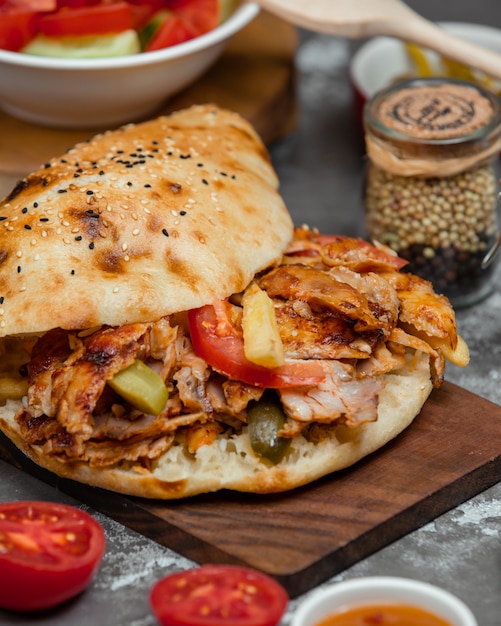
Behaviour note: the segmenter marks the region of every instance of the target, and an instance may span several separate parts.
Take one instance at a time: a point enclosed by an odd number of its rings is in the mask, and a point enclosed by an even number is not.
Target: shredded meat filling
[[[83,460],[96,467],[126,462],[145,469],[171,446],[177,434],[182,431],[192,453],[202,445],[210,445],[224,430],[239,431],[246,422],[248,403],[259,400],[264,390],[219,374],[193,350],[185,316],[179,315],[149,323],[128,324],[119,328],[104,327],[80,332],[55,329],[45,334],[33,346],[28,371],[29,391],[16,418],[25,440],[64,461]],[[277,390],[287,419],[281,434],[291,438],[303,432],[321,433],[340,424],[352,428],[377,419],[378,400],[385,383],[384,375],[403,367],[409,349],[429,354],[433,381],[437,387],[443,379],[444,356],[431,339],[449,340],[453,349],[457,341],[454,316],[448,301],[434,293],[427,281],[399,272],[400,267],[386,251],[340,239],[323,243],[320,236],[300,230],[280,265],[258,277],[258,282],[273,302],[286,360],[319,360],[326,379],[317,386],[296,386]],[[163,379],[170,395],[160,415],[146,415],[126,402],[107,384],[115,375],[138,359],[142,360]]]
[[[250,400],[259,398],[263,391],[236,381],[229,381],[215,375],[205,361],[194,353],[190,340],[180,326],[172,326],[166,318],[151,324],[136,324],[115,328],[104,328],[86,336],[57,329],[46,334],[35,344],[29,369],[30,386],[26,405],[17,416],[23,437],[30,443],[42,446],[44,453],[57,456],[63,460],[87,460],[91,466],[105,466],[121,462],[154,459],[170,447],[178,430],[215,419],[219,412],[242,417]],[[157,416],[144,414],[123,402],[106,383],[117,372],[131,364],[139,357],[163,377],[171,392],[164,410]]]

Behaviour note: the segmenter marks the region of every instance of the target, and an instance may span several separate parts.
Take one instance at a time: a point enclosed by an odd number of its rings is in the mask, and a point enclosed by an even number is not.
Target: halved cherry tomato
[[[311,360],[286,362],[283,366],[271,369],[256,365],[245,358],[242,333],[230,320],[230,303],[222,302],[215,306],[209,305],[189,311],[188,316],[190,328],[190,333],[195,352],[217,371],[224,374],[233,379],[255,386],[269,388],[280,388],[320,384],[325,379],[326,374],[320,361]]]
[[[145,51],[151,51],[158,50],[185,42],[196,37],[198,34],[189,24],[185,22],[175,14],[171,14],[166,19],[159,27],[146,47]]]
[[[207,565],[166,576],[154,585],[150,595],[150,602],[152,610],[160,624],[166,626],[277,626],[288,604],[288,596],[284,588],[274,579],[260,572],[247,568],[225,565]]]
[[[38,18],[37,23],[38,32],[49,37],[71,37],[75,36],[117,33],[134,28],[134,22],[131,8],[127,2],[117,2],[110,4],[102,4],[77,8],[68,8],[52,13],[45,14]]]
[[[41,610],[55,606],[75,596],[87,587],[100,565],[105,547],[105,537],[101,525],[90,515],[74,507],[56,503],[37,501],[20,501],[0,504],[0,608],[23,611]]]
[[[218,25],[220,20],[219,9],[219,0],[168,0],[169,8],[181,19],[186,23],[191,26],[198,35],[204,34],[214,29]]]
[[[0,7],[0,48],[16,52],[23,48],[33,37],[36,31],[36,13],[30,11],[20,10],[5,10],[5,13]]]

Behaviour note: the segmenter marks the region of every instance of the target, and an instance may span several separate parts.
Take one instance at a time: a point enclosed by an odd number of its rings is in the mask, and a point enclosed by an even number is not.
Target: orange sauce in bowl
[[[381,605],[371,605],[348,608],[338,612],[334,613],[318,622],[315,626],[453,626],[451,623],[438,616],[418,607],[404,604],[385,604]]]

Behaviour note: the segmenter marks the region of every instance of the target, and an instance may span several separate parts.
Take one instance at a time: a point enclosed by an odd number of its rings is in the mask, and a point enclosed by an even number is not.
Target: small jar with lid
[[[485,261],[498,240],[498,184],[497,163],[501,146],[501,102],[495,94],[473,83],[437,78],[412,80],[392,86],[376,94],[366,105],[364,120],[368,164],[365,183],[365,212],[367,236],[389,246],[409,262],[408,270],[432,282],[435,290],[448,296],[455,307],[469,306],[490,294],[494,288],[495,264]]]

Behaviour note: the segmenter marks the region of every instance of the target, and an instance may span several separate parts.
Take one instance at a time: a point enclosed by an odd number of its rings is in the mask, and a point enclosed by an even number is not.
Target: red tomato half
[[[56,12],[43,15],[37,20],[38,31],[42,34],[51,37],[94,35],[122,32],[134,28],[134,22],[131,8],[127,2],[118,2],[111,4],[102,4],[77,8],[65,8]]]
[[[32,38],[35,34],[35,29],[36,13],[25,11],[7,10],[4,12],[0,7],[0,48],[16,52],[25,46]]]
[[[57,605],[75,596],[86,588],[100,565],[105,546],[104,530],[95,519],[83,511],[67,505],[38,501],[20,501],[0,504],[0,607],[13,610],[30,611],[46,609]]]
[[[278,582],[263,573],[250,569],[226,565],[207,565],[167,576],[155,584],[150,595],[150,603],[154,613],[161,626],[277,626],[287,606],[288,598],[286,591]]]
[[[325,373],[321,362],[312,360],[289,362],[280,367],[271,369],[256,365],[245,358],[242,334],[232,323],[229,316],[230,304],[223,302],[216,307],[209,305],[190,311],[188,315],[190,327],[190,333],[195,352],[216,370],[233,379],[256,386],[270,388],[281,388],[308,385],[315,385],[325,380]]]

